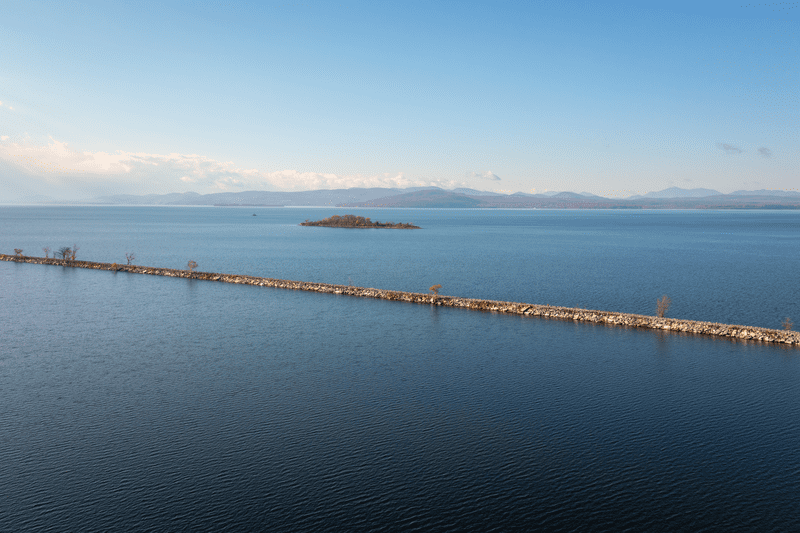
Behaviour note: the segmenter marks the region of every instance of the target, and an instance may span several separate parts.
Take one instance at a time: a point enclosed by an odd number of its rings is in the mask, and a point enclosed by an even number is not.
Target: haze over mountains
[[[676,187],[671,187],[661,191],[649,192],[644,195],[636,195],[629,197],[629,199],[648,198],[697,198],[702,197],[723,195],[723,193],[715,190],[702,188],[688,189],[683,189]]]
[[[800,208],[800,192],[779,190],[736,191],[727,195],[712,189],[683,189],[675,187],[626,198],[608,198],[587,193],[577,193],[568,191],[533,194],[520,192],[507,194],[464,188],[449,190],[433,187],[413,187],[409,188],[358,188],[293,192],[250,191],[201,194],[192,192],[157,195],[119,195],[99,197],[81,204],[122,205],[227,206],[287,206],[397,207],[462,208],[793,208]],[[30,197],[21,199],[20,203],[61,204],[44,197]]]

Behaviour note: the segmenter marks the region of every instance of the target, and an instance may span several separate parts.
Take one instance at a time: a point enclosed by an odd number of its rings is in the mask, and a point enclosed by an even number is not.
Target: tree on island
[[[45,254],[45,258],[49,258],[49,253],[51,250],[51,248],[47,246],[45,247],[43,247],[42,250]]]
[[[16,256],[21,257],[23,252],[23,249],[21,249],[15,248],[14,251]]]
[[[392,222],[384,223],[378,222],[372,222],[369,217],[363,217],[350,214],[344,216],[334,215],[325,219],[317,221],[311,221],[307,220],[299,225],[304,226],[335,227],[346,228],[382,228],[405,229],[420,229],[419,227],[406,223],[400,223],[396,224]]]
[[[194,269],[198,267],[198,263],[196,261],[192,260],[190,260],[187,264],[187,269],[190,273],[194,271]]]
[[[127,265],[131,265],[135,260],[135,254],[133,253],[126,253],[125,256],[126,254]]]
[[[72,255],[72,249],[69,247],[61,247],[54,255],[55,257],[59,257],[65,260],[69,260]]]

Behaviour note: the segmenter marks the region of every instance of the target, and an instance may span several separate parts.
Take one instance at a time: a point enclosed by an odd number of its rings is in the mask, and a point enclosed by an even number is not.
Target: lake
[[[0,262],[0,531],[237,530],[546,530],[788,531],[800,524],[796,495],[800,471],[800,352],[797,348],[348,297],[100,271]],[[192,259],[202,270],[420,292],[439,282],[442,294],[650,314],[662,293],[673,299],[667,316],[776,328],[787,315],[800,322],[800,213],[788,211],[348,210],[374,220],[417,223],[423,230],[353,230],[296,226],[345,211],[330,208],[0,207],[0,252],[42,256],[41,248],[79,245],[78,259],[123,263],[131,251],[140,265],[182,268]]]

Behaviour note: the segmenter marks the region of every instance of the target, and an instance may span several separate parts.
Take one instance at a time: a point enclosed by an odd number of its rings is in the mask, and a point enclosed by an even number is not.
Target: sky
[[[739,1],[643,2],[639,1],[417,2],[43,2],[0,0],[0,203],[36,198],[87,199],[103,195],[260,190],[287,191],[357,187],[465,187],[500,192],[573,191],[620,197],[668,188],[710,188],[725,192],[761,189],[800,190],[800,2],[746,3]]]

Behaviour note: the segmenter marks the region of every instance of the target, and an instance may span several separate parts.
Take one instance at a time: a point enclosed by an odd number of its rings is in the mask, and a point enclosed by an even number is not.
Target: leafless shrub
[[[187,264],[187,270],[190,272],[194,272],[192,271],[198,267],[198,266],[197,262],[193,260],[190,260]]]
[[[133,253],[127,253],[126,252],[125,257],[126,255],[127,265],[131,265],[135,260],[135,254]]]
[[[790,331],[793,329],[793,323],[789,317],[785,317],[784,321],[782,323],[783,330]]]
[[[45,258],[49,258],[49,254],[51,250],[51,248],[49,247],[43,247],[42,250],[45,254]]]
[[[71,250],[70,260],[74,261],[76,260],[76,256],[77,252],[81,249],[75,244],[74,244]]]
[[[59,257],[63,259],[68,260],[72,256],[72,252],[71,248],[67,247],[61,247],[54,255],[55,257]]]
[[[663,295],[657,302],[656,316],[660,318],[664,317],[669,308],[671,303],[671,299],[667,295]]]
[[[23,249],[21,249],[15,248],[14,251],[16,256],[22,256]]]
[[[442,286],[441,284],[436,284],[432,286],[429,289],[432,294],[437,295],[439,294],[439,290],[443,287]]]

